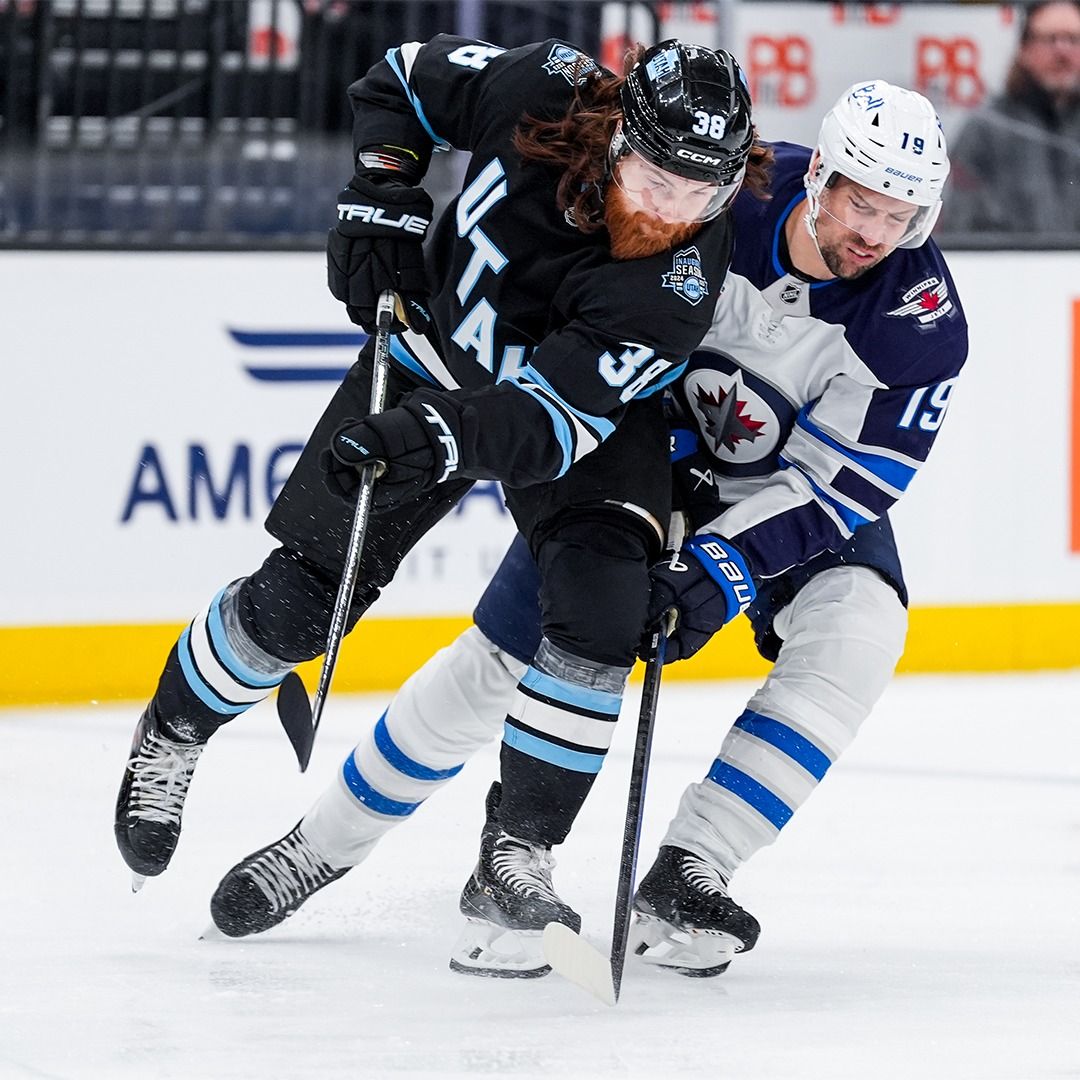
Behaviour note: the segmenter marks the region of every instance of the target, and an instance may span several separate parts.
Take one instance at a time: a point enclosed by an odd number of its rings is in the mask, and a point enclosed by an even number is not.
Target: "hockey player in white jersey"
[[[752,620],[759,649],[775,666],[731,728],[703,779],[687,787],[655,861],[636,892],[632,949],[643,960],[689,975],[715,975],[756,942],[760,927],[728,894],[732,875],[753,853],[772,841],[853,738],[893,674],[906,634],[906,590],[887,515],[929,454],[968,350],[966,321],[942,255],[931,239],[949,164],[939,121],[926,98],[880,80],[852,86],[825,117],[816,149],[776,143],[772,201],[736,199],[736,253],[711,330],[670,392],[674,482],[690,540],[652,570],[652,616],[674,604],[681,616],[669,646],[670,661],[690,656],[741,610]],[[538,643],[537,571],[520,539],[512,548],[475,612],[476,624],[411,677],[290,836],[246,858],[225,875],[211,903],[216,925],[234,937],[267,929],[294,912],[312,893],[364,859],[378,839],[450,779],[474,751],[502,729],[504,741],[533,758],[538,785],[557,783],[561,771],[598,771],[604,756],[586,720],[572,731],[537,712],[527,725],[513,707],[515,686]],[[547,971],[534,936],[488,919],[476,904],[475,876],[461,896],[468,927],[450,962],[455,969],[479,974],[540,975]],[[497,785],[489,798],[489,816],[498,804]],[[302,860],[289,848],[300,839]]]

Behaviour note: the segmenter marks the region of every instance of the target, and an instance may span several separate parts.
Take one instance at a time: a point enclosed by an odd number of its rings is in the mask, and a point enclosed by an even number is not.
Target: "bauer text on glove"
[[[649,569],[651,585],[648,626],[653,626],[672,606],[678,610],[678,622],[669,637],[667,659],[671,661],[688,658],[702,648],[713,634],[747,607],[754,599],[756,590],[744,556],[728,541],[711,534],[699,534]]]

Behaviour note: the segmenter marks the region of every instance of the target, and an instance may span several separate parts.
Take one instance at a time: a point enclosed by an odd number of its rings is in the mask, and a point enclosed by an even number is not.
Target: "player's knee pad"
[[[242,583],[238,598],[238,612],[243,629],[257,646],[269,654],[294,664],[320,656],[324,651],[339,584],[338,578],[308,558],[283,546],[271,552],[260,568]],[[350,631],[379,592],[360,583],[357,587],[344,630]]]
[[[824,744],[823,749],[837,753],[849,743],[889,682],[903,650],[907,626],[907,612],[893,588],[873,570],[858,565],[832,568],[814,577],[776,617],[774,625],[783,642],[776,664],[763,687],[750,702],[750,709],[807,726]]]
[[[541,574],[541,605],[544,637],[562,651],[619,667],[632,665],[644,629],[649,593],[648,565],[652,536],[629,515],[607,510],[566,520],[540,547],[537,556]]]

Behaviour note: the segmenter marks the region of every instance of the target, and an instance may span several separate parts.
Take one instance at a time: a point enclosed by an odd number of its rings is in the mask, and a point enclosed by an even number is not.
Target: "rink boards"
[[[22,253],[0,254],[0,287],[5,295],[3,428],[6,459],[0,482],[7,529],[0,569],[0,646],[6,664],[0,704],[144,697],[178,628],[224,583],[251,570],[270,548],[260,523],[336,382],[355,356],[359,335],[325,290],[323,259],[317,254]],[[1080,516],[1077,478],[1080,342],[1080,253],[985,254],[957,253],[949,258],[972,329],[972,351],[933,456],[893,515],[914,605],[904,669],[915,671],[1005,670],[1080,666]],[[495,485],[481,486],[406,559],[398,578],[347,644],[335,685],[345,690],[391,687],[460,629],[513,532]],[[732,626],[695,660],[671,669],[672,677],[752,676],[765,670],[744,626]],[[57,315],[40,302],[56,293],[57,282],[68,282]]]

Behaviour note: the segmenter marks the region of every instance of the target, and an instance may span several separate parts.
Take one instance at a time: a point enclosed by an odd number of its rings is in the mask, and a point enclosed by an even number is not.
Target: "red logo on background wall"
[[[978,46],[973,39],[962,37],[955,38],[919,37],[916,46],[916,90],[938,101],[945,101],[950,105],[970,108],[981,104],[986,94],[986,88],[980,72],[980,55]]]
[[[832,18],[834,23],[860,23],[873,26],[887,26],[895,24],[899,20],[901,3],[832,3]]]
[[[747,55],[748,59],[748,74],[751,96],[755,103],[794,108],[806,106],[814,99],[816,86],[812,65],[813,57],[811,44],[807,38],[793,35],[784,37],[756,35],[749,39]]]

